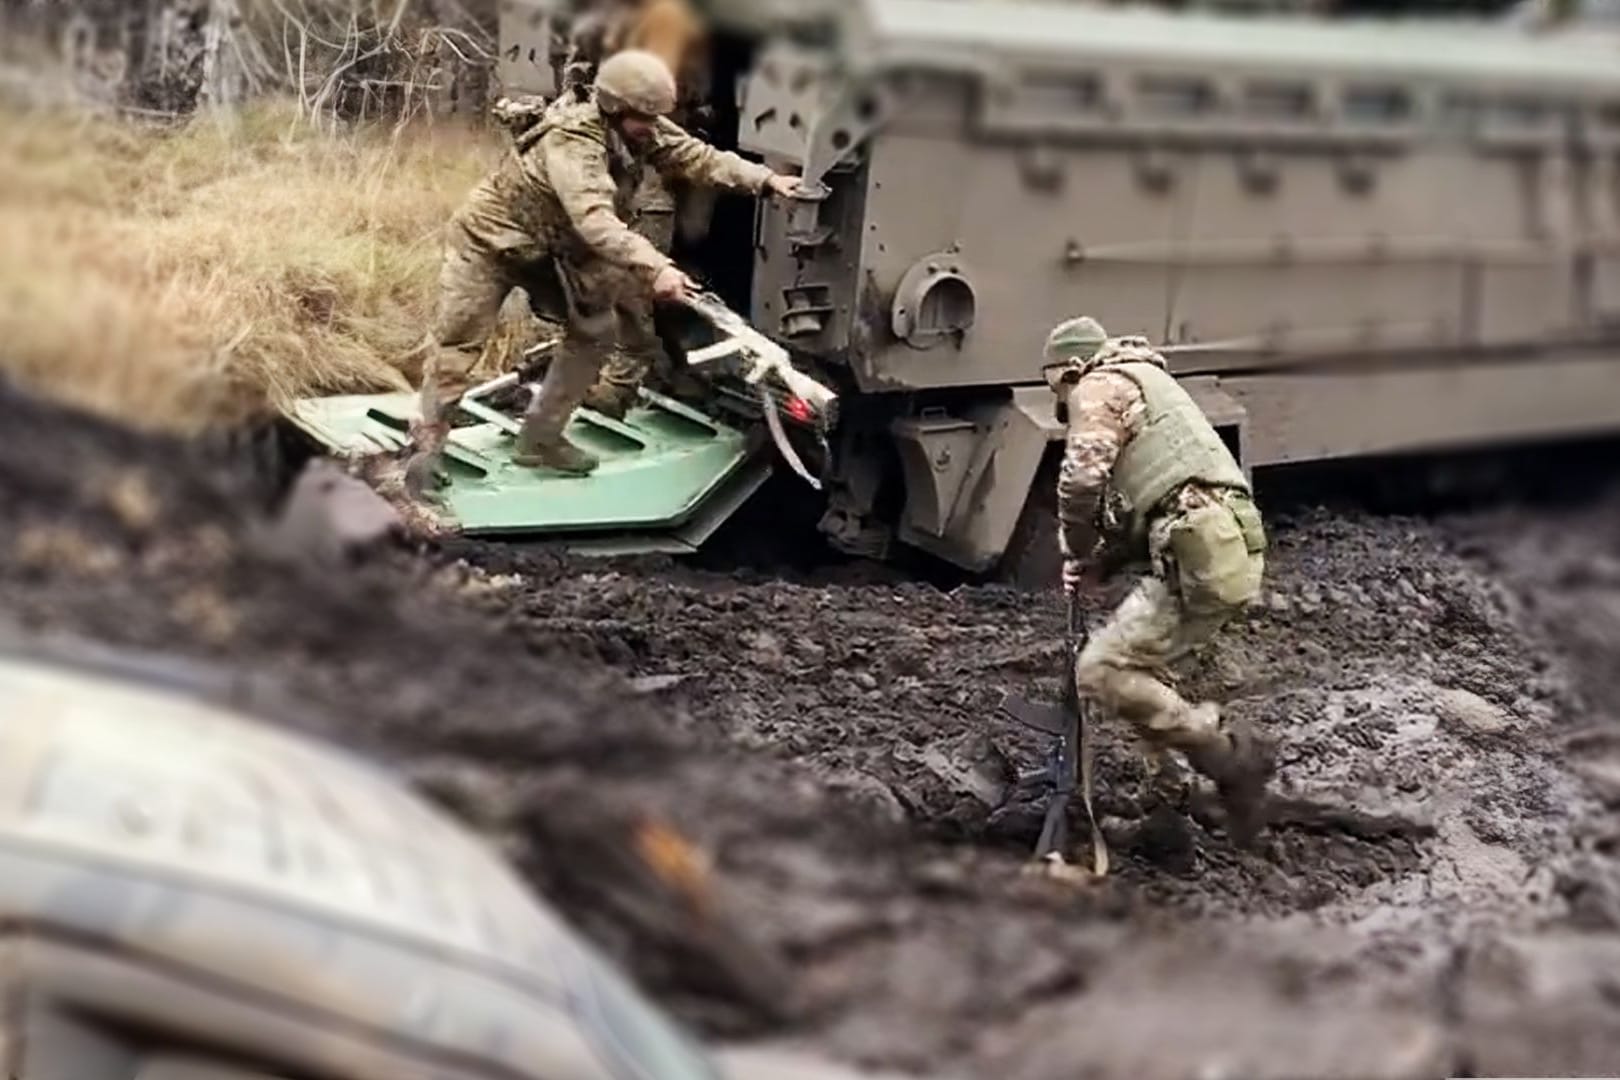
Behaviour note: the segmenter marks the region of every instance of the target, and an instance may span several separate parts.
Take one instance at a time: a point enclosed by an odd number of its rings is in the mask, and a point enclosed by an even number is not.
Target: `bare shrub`
[[[81,99],[150,117],[182,117],[201,107],[229,105],[264,96],[290,96],[302,117],[329,126],[341,120],[384,118],[405,123],[425,112],[479,114],[485,105],[495,61],[496,17],[492,0],[53,0],[49,4],[4,0],[0,5],[0,92],[33,99],[43,87],[53,100],[62,97],[51,85],[65,68]]]
[[[231,0],[240,4],[232,24],[232,44],[248,82],[256,89],[271,87],[292,93],[304,114],[318,123],[357,118],[411,119],[425,110],[481,109],[495,58],[493,11],[476,12],[453,0]]]

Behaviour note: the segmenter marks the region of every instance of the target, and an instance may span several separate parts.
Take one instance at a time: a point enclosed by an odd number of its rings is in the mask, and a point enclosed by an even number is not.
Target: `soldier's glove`
[[[1073,596],[1079,593],[1085,585],[1088,574],[1088,565],[1086,561],[1074,556],[1065,556],[1062,563],[1062,579],[1063,589],[1066,596]]]
[[[778,173],[769,178],[766,183],[766,193],[784,198],[790,198],[799,194],[802,188],[802,182],[800,177]]]
[[[652,285],[652,292],[655,299],[667,302],[678,301],[699,290],[696,283],[674,264],[670,264],[659,272]]]

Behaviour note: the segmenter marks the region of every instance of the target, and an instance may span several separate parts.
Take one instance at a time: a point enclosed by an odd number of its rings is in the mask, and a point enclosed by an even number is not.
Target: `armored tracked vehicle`
[[[722,205],[706,238],[682,258],[840,400],[825,446],[802,445],[825,490],[821,529],[836,547],[881,557],[906,544],[974,572],[1023,566],[1062,435],[1036,367],[1049,327],[1078,312],[1154,340],[1248,467],[1535,440],[1620,429],[1620,42],[1605,34],[1533,31],[1513,21],[1329,21],[1301,16],[1193,14],[1004,0],[825,0],[819,3],[711,4],[719,43],[720,129],[739,149],[805,175],[807,195],[789,204]],[[504,0],[502,74],[509,92],[550,92],[548,54],[562,14],[543,0]],[[581,521],[548,516],[549,494],[526,495],[525,531],[586,536]],[[716,495],[683,511],[707,527],[742,500]],[[545,480],[547,488],[592,483],[607,504],[620,498],[609,471],[589,481]]]

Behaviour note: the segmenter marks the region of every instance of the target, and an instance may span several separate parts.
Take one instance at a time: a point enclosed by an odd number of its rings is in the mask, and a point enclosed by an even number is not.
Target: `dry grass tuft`
[[[260,105],[226,119],[200,117],[182,128],[162,130],[62,112],[0,113],[0,368],[28,386],[141,426],[188,432],[239,421],[304,394],[407,388],[414,379],[431,314],[443,223],[499,151],[494,140],[463,128],[430,125],[382,126],[325,135],[298,121],[291,105]]]
[[[277,89],[295,95],[301,108],[318,125],[339,117],[411,117],[428,105],[429,98],[455,84],[463,91],[482,92],[495,61],[494,5],[487,0],[469,5],[438,0],[238,0],[236,8],[242,18],[231,34],[231,58],[238,61],[250,92],[257,95]]]

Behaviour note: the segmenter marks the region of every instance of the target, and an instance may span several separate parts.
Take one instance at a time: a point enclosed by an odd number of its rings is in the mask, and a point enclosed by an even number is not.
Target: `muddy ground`
[[[1282,744],[1278,818],[1255,851],[1236,851],[1204,798],[1151,782],[1126,733],[1108,727],[1100,753],[1100,805],[1118,869],[1104,885],[1075,886],[1022,874],[1039,812],[1010,785],[1040,747],[993,716],[1003,687],[1054,691],[1063,617],[1056,598],[979,585],[943,589],[856,567],[722,573],[653,560],[609,564],[465,543],[399,545],[342,568],[288,552],[269,539],[243,471],[200,449],[139,437],[0,392],[0,609],[29,626],[229,662],[273,681],[307,704],[298,722],[388,761],[504,847],[530,879],[675,1013],[714,1038],[800,1041],[851,1061],[964,1077],[1376,1077],[1615,1074],[1620,1061],[1620,491],[1554,509],[1510,506],[1423,519],[1278,502],[1266,599],[1191,672],[1188,686],[1255,720]],[[709,867],[685,874],[657,856],[671,832],[688,837]]]

